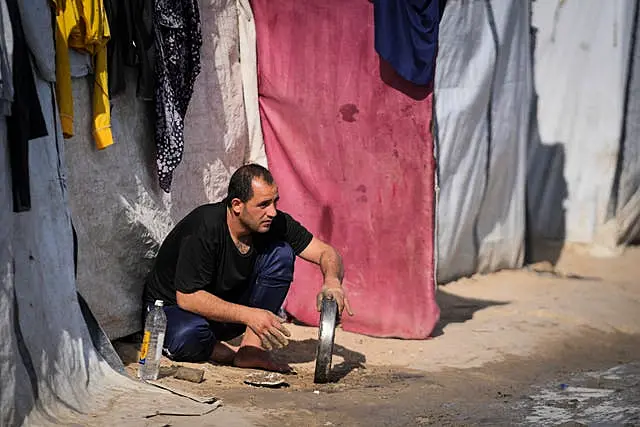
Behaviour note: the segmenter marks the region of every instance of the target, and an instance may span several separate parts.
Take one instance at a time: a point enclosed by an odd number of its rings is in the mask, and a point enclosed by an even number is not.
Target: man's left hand
[[[322,302],[323,298],[331,299],[335,300],[338,306],[339,313],[341,314],[345,308],[347,312],[350,316],[354,316],[353,315],[348,299],[343,288],[339,284],[336,286],[329,286],[325,284],[320,291],[317,296],[317,310],[321,312]]]

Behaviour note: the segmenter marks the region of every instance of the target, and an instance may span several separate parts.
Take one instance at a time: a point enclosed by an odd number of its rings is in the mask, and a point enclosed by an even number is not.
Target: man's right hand
[[[290,332],[284,326],[281,319],[269,311],[262,309],[254,308],[250,308],[246,316],[245,324],[259,337],[263,346],[267,350],[285,347],[288,343],[287,337],[291,336]]]

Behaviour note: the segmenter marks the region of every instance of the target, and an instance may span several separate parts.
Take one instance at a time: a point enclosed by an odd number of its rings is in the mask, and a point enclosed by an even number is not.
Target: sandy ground
[[[372,338],[337,330],[332,383],[320,386],[312,384],[318,329],[288,324],[294,339],[277,357],[292,364],[298,374],[286,377],[289,386],[278,390],[251,387],[242,382],[248,371],[209,364],[182,364],[205,369],[205,381],[196,385],[165,376],[160,382],[175,389],[202,396],[214,395],[223,399],[229,410],[243,409],[241,417],[247,425],[431,425],[506,424],[526,422],[534,411],[533,402],[545,385],[569,381],[581,372],[597,372],[640,359],[640,252],[640,248],[631,248],[616,257],[596,258],[575,247],[564,251],[556,266],[538,265],[519,271],[507,271],[463,279],[439,288],[438,299],[443,314],[432,339],[419,341]],[[136,344],[115,343],[130,373],[135,373]],[[190,425],[216,425],[215,417],[188,420]],[[175,420],[160,420],[166,424],[177,425]],[[555,420],[571,419],[566,413]],[[165,367],[173,364],[164,359]]]

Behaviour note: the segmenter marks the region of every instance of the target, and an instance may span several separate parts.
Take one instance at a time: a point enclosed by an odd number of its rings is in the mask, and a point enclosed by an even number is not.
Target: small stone
[[[313,393],[316,394],[320,394],[320,391],[318,390],[314,390]]]

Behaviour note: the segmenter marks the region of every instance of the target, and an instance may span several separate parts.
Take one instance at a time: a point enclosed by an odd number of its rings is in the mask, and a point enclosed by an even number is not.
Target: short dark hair
[[[246,202],[253,197],[253,193],[252,182],[254,178],[258,178],[271,185],[275,182],[272,175],[267,169],[260,165],[256,164],[248,164],[241,167],[235,171],[230,180],[226,200],[227,207],[231,207],[231,201],[235,198],[239,198],[242,202]]]

